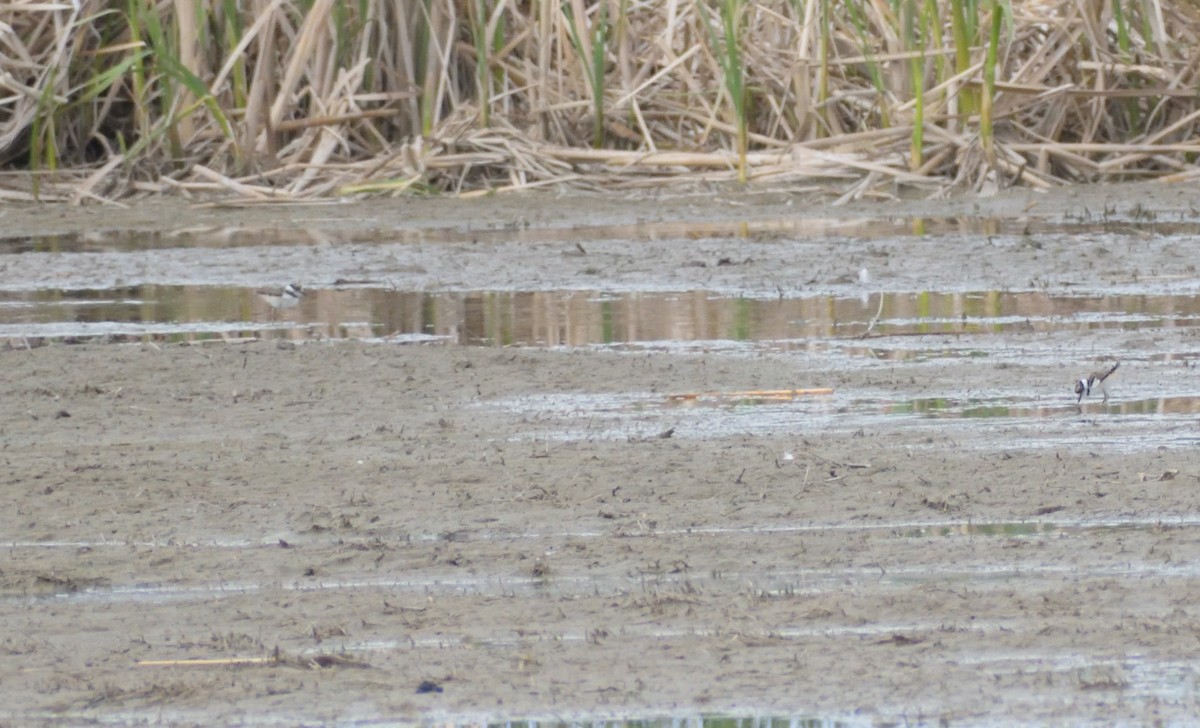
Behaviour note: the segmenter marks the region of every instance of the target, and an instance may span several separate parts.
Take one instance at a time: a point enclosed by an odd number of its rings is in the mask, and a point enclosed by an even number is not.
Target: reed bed
[[[419,193],[483,194],[553,185],[623,190],[691,183],[743,182],[750,185],[828,190],[840,199],[894,195],[900,187],[990,189],[1016,184],[1040,187],[1119,179],[1190,179],[1199,175],[1200,10],[1189,2],[1164,4],[1157,0],[870,0],[259,0],[9,0],[0,7],[0,199],[113,200],[140,194],[232,195],[249,203],[353,195]]]

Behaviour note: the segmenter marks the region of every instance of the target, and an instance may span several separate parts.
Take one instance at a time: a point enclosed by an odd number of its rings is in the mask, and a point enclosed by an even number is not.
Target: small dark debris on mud
[[[444,691],[442,685],[430,680],[423,680],[418,686],[416,690],[417,694],[441,693]]]

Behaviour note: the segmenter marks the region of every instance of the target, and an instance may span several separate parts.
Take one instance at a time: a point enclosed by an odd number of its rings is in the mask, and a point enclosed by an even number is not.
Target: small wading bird
[[[257,295],[269,305],[272,309],[289,308],[296,306],[305,293],[301,286],[294,283],[290,283],[280,289],[260,290],[256,291]]]
[[[1104,381],[1118,369],[1120,362],[1116,362],[1107,370],[1098,370],[1091,373],[1085,378],[1081,378],[1076,382],[1074,391],[1078,395],[1076,404],[1080,403],[1084,396],[1090,396],[1094,387],[1098,387],[1103,395],[1103,402],[1106,403],[1109,397]]]

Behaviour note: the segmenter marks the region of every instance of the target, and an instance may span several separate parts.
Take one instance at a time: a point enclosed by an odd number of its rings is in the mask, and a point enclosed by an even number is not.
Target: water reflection
[[[947,398],[912,399],[889,404],[883,408],[887,414],[916,415],[931,418],[1011,418],[1056,416],[1066,412],[1076,411],[1086,414],[1104,413],[1118,415],[1186,415],[1200,413],[1200,396],[1174,396],[1147,399],[1101,402],[1067,403],[1058,402],[1045,405],[1014,405],[1005,400],[958,400]]]
[[[203,338],[206,330],[215,336],[310,337],[361,338],[420,335],[438,337],[461,344],[496,346],[567,346],[643,344],[649,342],[768,342],[780,349],[828,348],[832,340],[848,355],[907,359],[914,352],[897,349],[896,343],[911,340],[923,356],[982,357],[989,352],[965,338],[1001,333],[1192,327],[1200,323],[1200,295],[1160,295],[1067,296],[1035,292],[905,293],[765,299],[718,297],[702,291],[673,293],[579,291],[455,292],[434,293],[363,288],[310,290],[291,308],[272,307],[252,290],[241,288],[149,285],[105,290],[9,292],[0,299],[0,337],[173,336]]]
[[[833,718],[764,716],[743,717],[699,714],[679,714],[670,716],[642,718],[574,719],[569,722],[557,719],[493,722],[486,723],[487,728],[558,728],[566,726],[573,728],[838,728],[860,725],[874,725],[869,721],[849,721]],[[461,726],[478,726],[474,721],[455,724]]]
[[[582,240],[689,240],[722,238],[791,239],[845,237],[872,240],[909,236],[948,235],[998,236],[1011,235],[1122,233],[1150,232],[1161,235],[1200,236],[1200,223],[1194,220],[1158,221],[1112,215],[1103,218],[1068,220],[1045,218],[1009,219],[975,216],[949,217],[848,218],[774,217],[711,221],[697,220],[642,221],[625,224],[530,226],[520,221],[496,222],[478,226],[396,228],[382,233],[379,229],[343,230],[334,235],[318,226],[289,228],[285,227],[210,226],[173,231],[107,230],[78,233],[0,238],[0,256],[32,252],[72,253],[83,252],[123,252],[186,248],[222,249],[252,246],[395,243],[537,243]]]

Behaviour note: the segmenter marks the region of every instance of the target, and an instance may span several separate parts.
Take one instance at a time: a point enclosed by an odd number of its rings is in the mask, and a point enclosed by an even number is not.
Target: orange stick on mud
[[[280,661],[278,657],[243,657],[237,658],[180,659],[164,660],[140,660],[135,664],[139,667],[201,667],[276,664]]]

